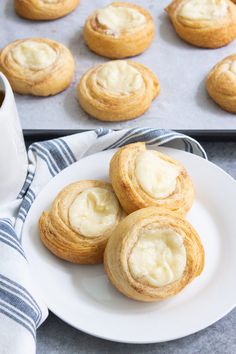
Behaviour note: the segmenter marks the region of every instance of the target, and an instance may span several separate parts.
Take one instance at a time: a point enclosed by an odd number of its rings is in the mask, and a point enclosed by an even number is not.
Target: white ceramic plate
[[[205,269],[200,277],[196,279],[177,296],[165,301],[157,303],[143,303],[130,300],[116,291],[109,282],[104,272],[102,265],[94,266],[84,266],[74,265],[56,258],[43,246],[40,240],[37,225],[39,217],[43,210],[47,209],[58,192],[66,185],[72,182],[83,179],[100,179],[107,180],[109,162],[115,150],[106,151],[84,158],[63,171],[52,180],[37,197],[29,212],[23,231],[23,243],[38,290],[51,311],[63,320],[76,328],[93,335],[115,341],[131,343],[151,343],[171,340],[191,334],[210,325],[224,316],[236,305],[236,285],[235,281],[236,259],[235,205],[236,197],[236,182],[223,171],[211,163],[194,155],[182,151],[166,148],[159,148],[162,152],[166,153],[182,162],[186,167],[192,177],[196,192],[196,200],[193,207],[188,215],[188,219],[200,234],[205,249],[206,257]]]

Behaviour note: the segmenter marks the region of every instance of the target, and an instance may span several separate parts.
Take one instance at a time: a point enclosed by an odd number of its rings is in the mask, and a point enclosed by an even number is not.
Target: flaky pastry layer
[[[146,150],[145,143],[139,142],[134,144],[126,145],[118,150],[113,157],[110,163],[110,180],[114,190],[123,208],[128,214],[133,212],[136,210],[150,206],[163,207],[168,210],[177,212],[184,215],[189,211],[193,203],[194,197],[194,191],[192,182],[190,177],[184,166],[177,161],[166,155],[156,151],[155,154],[165,161],[170,163],[179,168],[179,174],[176,180],[176,186],[174,191],[169,196],[162,198],[154,198],[142,189],[135,174],[135,161],[138,154]]]
[[[123,294],[128,297],[140,301],[151,302],[165,299],[177,294],[185,287],[196,277],[202,273],[204,266],[204,250],[199,236],[189,222],[182,218],[176,213],[171,212],[164,209],[153,207],[149,207],[137,211],[129,215],[117,226],[107,244],[104,256],[104,266],[111,283]],[[186,251],[186,263],[184,271],[180,279],[163,286],[155,286],[141,281],[133,276],[129,265],[130,255],[133,249],[138,242],[143,229],[152,227],[154,224],[157,229],[167,228],[172,230],[182,237],[184,246]]]
[[[165,9],[176,31],[180,38],[189,43],[196,46],[204,48],[216,48],[221,47],[226,45],[235,39],[236,35],[236,8],[234,4],[229,0],[225,0],[228,6],[227,15],[222,17],[211,19],[195,20],[181,17],[179,14],[180,8],[190,0],[175,0]],[[201,1],[199,0],[199,4]]]
[[[74,60],[72,54],[65,46],[58,42],[45,38],[30,38],[26,39],[22,39],[12,42],[2,49],[0,53],[0,69],[7,77],[14,91],[21,94],[28,94],[38,96],[45,96],[54,95],[62,91],[68,87],[73,79],[75,66]],[[28,42],[32,43],[42,43],[49,47],[55,54],[55,60],[48,66],[44,68],[40,68],[29,66],[22,66],[19,61],[16,60],[15,50],[21,46],[22,44],[27,45]],[[36,60],[38,60],[37,55],[38,55],[37,50],[34,54]]]
[[[206,83],[207,89],[210,96],[220,107],[229,112],[236,113],[236,54],[227,57],[215,65],[208,75]],[[234,64],[234,68],[232,67]]]
[[[18,15],[27,19],[34,20],[53,20],[65,16],[71,12],[77,7],[81,0],[59,0],[55,1],[41,0],[14,0],[15,10]]]
[[[111,184],[100,181],[90,180],[85,180],[74,183],[66,187],[58,194],[49,210],[44,212],[41,216],[39,222],[40,237],[45,246],[54,254],[60,258],[74,263],[83,264],[96,264],[102,262],[104,250],[108,239],[116,226],[123,217],[124,214],[121,208],[116,218],[116,223],[110,227],[101,235],[94,237],[87,237],[76,231],[74,227],[70,223],[70,215],[69,210],[78,195],[85,190],[89,188],[97,187],[112,191]]]
[[[90,49],[99,55],[114,59],[119,59],[137,55],[145,51],[150,45],[154,36],[154,25],[153,20],[149,12],[143,8],[134,4],[123,2],[115,2],[110,5],[117,7],[124,7],[136,10],[146,18],[146,22],[141,26],[134,28],[127,27],[127,29],[118,34],[113,33],[112,31],[99,23],[96,17],[96,11],[87,19],[84,28],[84,35],[85,41]]]
[[[143,82],[139,89],[129,94],[117,94],[109,91],[100,85],[97,77],[99,70],[109,63],[98,65],[87,71],[81,79],[77,87],[77,98],[82,108],[89,114],[97,119],[104,121],[124,121],[133,119],[141,115],[148,110],[152,102],[158,95],[160,90],[160,86],[156,76],[151,70],[142,64],[132,61],[128,61],[126,62],[140,72]]]

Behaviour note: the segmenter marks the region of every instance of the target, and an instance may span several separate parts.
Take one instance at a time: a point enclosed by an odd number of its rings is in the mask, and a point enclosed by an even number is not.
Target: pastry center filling
[[[25,41],[16,46],[12,51],[12,55],[15,61],[20,65],[27,68],[34,70],[39,70],[44,69],[54,63],[57,57],[56,51],[49,45],[45,43],[33,41]]]
[[[153,227],[154,228],[144,230],[131,252],[129,260],[129,266],[132,276],[137,280],[146,284],[157,287],[165,286],[180,279],[184,272],[186,265],[186,251],[182,237],[172,229]]]
[[[231,63],[230,67],[230,71],[234,73],[235,75],[236,73],[236,60],[235,60]]]
[[[113,192],[104,188],[96,187],[92,187],[94,188],[89,188],[81,192],[76,198],[71,205],[69,209],[69,221],[71,226],[73,230],[82,235],[88,237],[95,237],[99,236],[103,234],[108,230],[116,225],[118,221],[118,216],[120,211],[120,207],[117,198]]]
[[[138,27],[143,25],[146,23],[146,19],[144,15],[138,11],[134,9],[126,7],[120,6],[114,6],[110,5],[106,7],[98,10],[97,11],[97,19],[99,23],[109,29],[115,33],[119,34],[119,32],[130,29]]]
[[[211,20],[218,19],[222,18],[226,16],[228,11],[228,4],[226,0],[187,0],[181,8],[178,14],[183,17],[187,19],[194,20]]]
[[[157,198],[166,198],[174,192],[176,188],[177,178],[180,172],[177,166],[160,158],[154,151],[148,150],[138,154],[136,158],[135,165],[135,175],[137,179],[139,184],[144,191],[152,197]]]
[[[141,73],[137,69],[130,65],[125,61],[120,61],[119,60],[112,62],[108,63],[102,66],[97,73],[97,83],[102,87],[108,91],[117,94],[129,94],[136,91],[141,88],[143,83],[143,79]]]

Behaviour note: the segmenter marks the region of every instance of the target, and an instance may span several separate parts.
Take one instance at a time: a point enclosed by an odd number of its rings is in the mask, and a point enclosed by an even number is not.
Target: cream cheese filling
[[[226,0],[187,0],[181,8],[178,14],[179,15],[184,18],[191,20],[211,20],[218,19],[222,18],[226,16],[228,11],[228,4]]]
[[[184,272],[186,265],[186,251],[183,239],[180,235],[173,230],[168,228],[161,228],[153,227],[152,229],[145,229],[138,239],[131,252],[129,259],[129,268],[132,275],[137,281],[156,287],[162,287],[180,279]]]
[[[146,150],[146,151],[139,153],[136,158],[135,165],[135,175],[139,184],[143,190],[153,198],[165,198],[172,194],[176,188],[177,178],[180,172],[179,167],[169,162],[165,161],[158,156],[154,151],[150,150]]]
[[[23,67],[28,68],[34,70],[39,70],[44,69],[53,64],[57,58],[57,54],[55,50],[51,46],[46,43],[30,40],[21,43],[14,47],[12,51],[12,55],[14,59],[17,63]]]
[[[97,83],[102,87],[108,91],[117,94],[129,94],[136,91],[142,87],[143,83],[143,78],[140,72],[135,68],[129,64],[125,61],[116,60],[118,61],[110,62],[104,65],[98,70],[96,78]]]
[[[135,9],[121,6],[114,6],[110,5],[106,7],[98,10],[96,15],[97,21],[115,34],[119,35],[120,32],[130,29],[136,28],[145,24],[146,22],[146,17],[141,13]]]
[[[94,188],[89,188],[81,192],[76,198],[71,205],[68,212],[69,220],[71,226],[73,230],[86,237],[96,237],[104,234],[106,231],[115,226],[118,221],[118,216],[120,212],[120,206],[114,192],[104,188],[96,187],[92,187]]]

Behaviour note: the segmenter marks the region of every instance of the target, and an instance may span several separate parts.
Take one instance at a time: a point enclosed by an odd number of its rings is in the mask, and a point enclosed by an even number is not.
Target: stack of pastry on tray
[[[103,8],[98,9],[87,18],[84,27],[84,39],[89,48],[99,55],[112,59],[118,59],[94,67],[84,74],[76,89],[78,101],[83,109],[94,118],[105,121],[121,121],[133,119],[147,111],[159,93],[160,87],[157,77],[149,68],[135,61],[124,59],[135,56],[147,50],[153,40],[155,29],[151,14],[142,7],[126,2],[115,2]],[[12,42],[0,51],[0,69],[8,78],[15,92],[22,94],[29,94],[39,96],[55,95],[68,87],[73,79],[75,67],[74,60],[69,50],[64,45],[45,38],[27,38]],[[231,0],[175,0],[165,9],[179,37],[190,44],[204,48],[217,48],[227,45],[236,38],[236,6]],[[231,55],[223,60],[212,69],[207,79],[206,84],[209,95],[225,110],[236,113],[236,55]],[[29,0],[25,1],[15,0],[15,9],[18,15],[24,18],[34,20],[49,20],[59,18],[66,15],[75,9],[79,4],[80,0]]]
[[[53,254],[67,261],[79,264],[96,264],[104,261],[105,270],[112,284],[123,294],[133,299],[141,301],[158,301],[177,294],[196,277],[201,274],[204,266],[204,250],[200,238],[195,230],[185,218],[186,213],[190,210],[194,200],[194,190],[190,176],[182,164],[170,157],[157,151],[147,149],[144,143],[140,142],[121,147],[113,156],[110,163],[110,183],[94,180],[83,180],[66,186],[56,197],[48,211],[43,212],[39,221],[40,236],[43,243]]]

